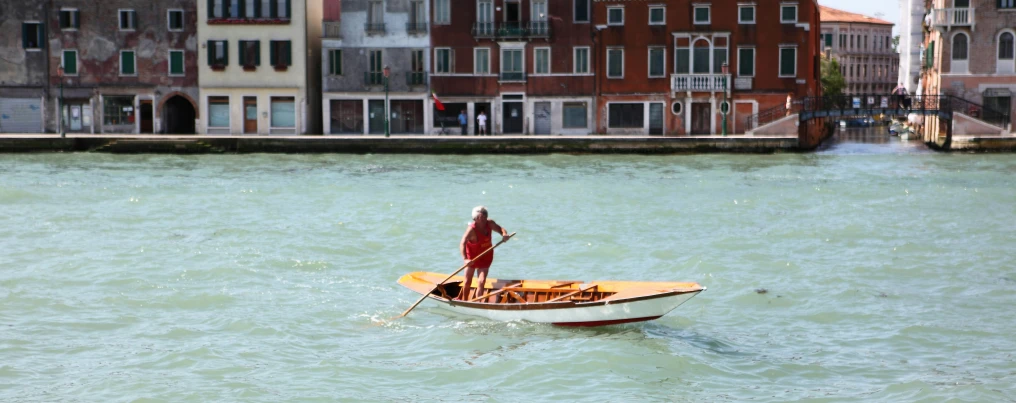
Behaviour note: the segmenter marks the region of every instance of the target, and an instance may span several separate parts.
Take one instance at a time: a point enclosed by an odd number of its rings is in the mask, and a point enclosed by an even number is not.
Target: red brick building
[[[469,118],[469,133],[477,133],[477,119],[481,112],[485,115],[487,132],[510,134],[587,134],[595,131],[595,85],[592,18],[593,8],[591,0],[560,1],[554,0],[476,0],[472,1],[432,0],[431,55],[431,89],[446,107],[444,112],[435,110],[429,133],[459,133],[457,118],[461,110],[466,110]]]
[[[691,0],[663,1],[601,0],[592,3],[595,38],[594,46],[598,116],[596,120],[596,132],[612,134],[712,134],[722,132],[725,87],[729,104],[728,133],[744,133],[748,116],[784,104],[789,92],[796,98],[819,95],[819,62],[820,48],[818,3],[810,0],[780,2],[778,6],[761,6],[755,1],[699,1]],[[722,67],[725,62],[729,64],[729,74],[723,75]]]

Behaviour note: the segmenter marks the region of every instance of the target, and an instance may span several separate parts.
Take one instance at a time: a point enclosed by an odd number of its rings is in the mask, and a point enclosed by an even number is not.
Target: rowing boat
[[[663,316],[707,288],[697,283],[688,282],[582,281],[541,280],[511,280],[487,279],[478,296],[467,301],[455,300],[465,280],[461,275],[449,278],[443,274],[427,272],[413,272],[400,277],[398,283],[422,295],[427,294],[427,298],[456,313],[484,317],[499,321],[525,321],[566,326],[600,326],[653,320]]]

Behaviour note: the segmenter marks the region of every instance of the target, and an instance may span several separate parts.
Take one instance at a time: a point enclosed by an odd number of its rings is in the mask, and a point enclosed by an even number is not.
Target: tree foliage
[[[822,58],[821,65],[821,76],[822,94],[825,96],[838,96],[843,94],[843,90],[845,86],[845,80],[841,72],[839,63],[836,58]]]

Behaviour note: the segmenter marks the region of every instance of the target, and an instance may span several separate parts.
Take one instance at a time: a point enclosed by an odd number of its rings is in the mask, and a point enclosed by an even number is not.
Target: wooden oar
[[[473,262],[489,253],[515,235],[516,233],[514,232],[499,242],[477,256],[448,276],[429,291],[424,293],[422,297],[400,315],[392,318],[393,319],[397,319],[405,316],[423,301],[435,290],[441,285],[473,263]]]

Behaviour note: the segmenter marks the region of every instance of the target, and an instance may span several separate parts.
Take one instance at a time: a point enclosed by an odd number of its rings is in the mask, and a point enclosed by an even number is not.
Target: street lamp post
[[[730,105],[727,101],[727,93],[729,66],[725,60],[722,65],[723,83],[723,104],[721,104],[722,124],[722,135],[725,136],[727,135],[727,116],[729,112]]]
[[[63,111],[64,107],[63,92],[63,86],[64,68],[60,66],[57,71],[59,82],[60,93],[59,97],[58,110],[58,127],[61,137],[65,137],[64,127],[63,124],[64,116]]]
[[[388,92],[389,90],[389,78],[391,69],[388,65],[383,68],[384,81],[385,95],[385,137],[389,137],[390,133],[390,128],[389,117],[390,119],[389,108]]]

